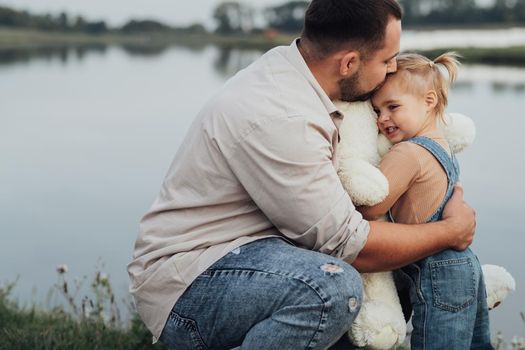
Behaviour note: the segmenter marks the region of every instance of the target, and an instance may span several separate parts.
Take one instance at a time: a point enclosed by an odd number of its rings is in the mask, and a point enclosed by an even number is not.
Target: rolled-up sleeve
[[[348,195],[342,186],[332,161],[333,155],[332,138],[338,136],[334,128],[330,128],[302,116],[266,120],[252,126],[227,157],[228,164],[242,185],[260,209],[283,235],[301,246],[335,256],[349,262],[354,260],[366,242],[369,230],[369,224],[355,208]]]

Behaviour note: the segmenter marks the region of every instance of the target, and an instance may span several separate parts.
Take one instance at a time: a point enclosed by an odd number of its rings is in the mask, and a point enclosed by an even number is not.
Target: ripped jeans
[[[231,349],[237,347],[248,350],[279,349],[325,349],[336,342],[350,327],[360,309],[362,298],[362,283],[358,272],[350,265],[339,259],[320,253],[296,247],[279,238],[266,238],[244,245],[229,253],[214,264],[194,281],[177,302],[173,308],[160,338],[170,349]]]

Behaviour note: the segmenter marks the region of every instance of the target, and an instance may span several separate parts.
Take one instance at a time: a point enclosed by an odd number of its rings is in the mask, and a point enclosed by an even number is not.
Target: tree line
[[[471,26],[492,24],[501,25],[525,25],[525,0],[495,0],[489,5],[482,6],[475,0],[399,0],[404,12],[403,23],[405,27],[420,26],[460,26],[471,25]],[[216,31],[224,34],[246,32],[261,29],[252,27],[254,11],[249,5],[236,1],[224,1],[216,7],[213,15],[217,25]],[[262,13],[266,21],[266,29],[270,28],[281,32],[298,33],[303,27],[304,13],[310,1],[289,1],[284,4],[263,9]]]
[[[525,25],[525,0],[493,0],[491,4],[487,6],[480,6],[476,0],[399,0],[404,10],[404,25],[431,26],[455,26],[485,24]]]
[[[0,6],[0,26],[6,27],[23,28],[32,28],[41,30],[58,31],[73,31],[93,33],[102,33],[108,31],[108,27],[104,21],[87,21],[81,15],[74,18],[70,18],[67,14],[63,12],[57,15],[48,14],[42,15],[35,15],[25,11],[20,11],[9,8],[8,7]]]
[[[476,0],[398,0],[404,10],[404,26],[454,26],[494,24],[502,25],[525,25],[525,0],[495,0],[487,6],[480,6]],[[220,2],[214,9],[212,15],[216,25],[214,32],[223,35],[258,33],[271,30],[276,32],[291,33],[299,33],[302,27],[304,18],[304,13],[309,3],[305,0],[299,0],[289,1],[277,6],[269,6],[256,11],[248,2],[230,1]],[[104,33],[110,31],[116,31],[125,33],[148,32],[161,32],[208,33],[207,29],[201,24],[195,24],[184,27],[173,27],[158,21],[150,20],[131,20],[122,26],[115,28],[109,28],[105,21],[89,21],[81,16],[71,17],[63,12],[57,15],[36,15],[0,6],[0,26],[5,27],[32,28],[41,30],[58,31],[72,31],[92,33]],[[262,24],[256,24],[255,17],[263,18]]]
[[[173,27],[157,21],[151,20],[131,20],[122,26],[118,27],[112,28],[103,20],[93,21],[86,20],[83,16],[78,16],[72,17],[63,11],[57,15],[50,14],[40,15],[31,14],[27,11],[21,11],[0,5],[0,27],[17,28],[27,28],[47,31],[68,32],[76,32],[92,34],[102,34],[110,32],[132,33],[137,32],[164,32],[168,31],[195,32],[206,32],[205,27],[199,23],[184,27]]]

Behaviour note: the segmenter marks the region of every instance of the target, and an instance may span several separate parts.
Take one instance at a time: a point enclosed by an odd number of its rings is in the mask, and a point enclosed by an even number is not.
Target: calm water
[[[100,258],[120,297],[125,297],[128,283],[125,267],[130,259],[139,219],[152,203],[167,169],[193,117],[202,105],[228,77],[260,55],[257,51],[222,51],[214,47],[194,48],[178,47],[141,52],[131,48],[102,48],[83,51],[66,50],[28,54],[12,52],[0,54],[0,230],[2,237],[0,248],[0,282],[12,281],[20,276],[14,294],[22,302],[48,303],[46,296],[56,280],[55,266],[65,263],[70,267],[70,278],[93,274]],[[525,109],[525,69],[463,66],[458,86],[452,92],[449,110],[462,112],[475,119],[478,134],[475,144],[459,156],[467,200],[477,209],[479,227],[474,248],[482,262],[504,265],[517,279],[518,291],[509,297],[506,303],[492,313],[493,331],[502,330],[507,338],[525,333],[518,311],[525,311],[525,275],[523,271],[525,236],[521,216],[524,210],[525,187],[522,178],[525,168],[521,151],[525,150],[525,123],[523,113]]]

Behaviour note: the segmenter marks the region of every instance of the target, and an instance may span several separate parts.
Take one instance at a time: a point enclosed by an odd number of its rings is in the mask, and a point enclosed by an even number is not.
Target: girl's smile
[[[390,126],[390,127],[385,128],[385,132],[386,136],[390,136],[393,137],[399,129],[399,128],[394,126]]]
[[[404,78],[397,75],[388,77],[386,83],[376,92],[372,98],[372,103],[375,111],[378,117],[377,122],[379,130],[393,143],[397,143],[435,130],[435,125],[434,118],[431,118],[433,109],[435,105],[432,98],[428,98],[427,94],[436,95],[432,91],[416,95],[412,92],[407,90],[404,84],[400,84],[400,80]]]

